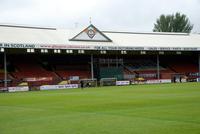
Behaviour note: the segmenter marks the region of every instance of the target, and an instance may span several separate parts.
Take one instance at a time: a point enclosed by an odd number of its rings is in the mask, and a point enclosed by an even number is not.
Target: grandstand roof
[[[16,25],[0,25],[0,47],[19,48],[36,48],[59,49],[89,49],[94,50],[98,49],[102,50],[161,50],[165,51],[170,50],[176,50],[183,51],[181,50],[192,51],[200,51],[200,34],[175,33],[144,33],[128,32],[106,31],[102,31],[98,30],[95,26],[91,25],[84,29],[77,31],[77,29],[60,29],[52,28],[32,27]]]

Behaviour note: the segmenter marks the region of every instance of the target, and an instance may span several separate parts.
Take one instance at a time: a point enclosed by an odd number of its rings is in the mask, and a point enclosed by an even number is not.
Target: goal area
[[[100,86],[115,86],[116,84],[117,78],[101,78],[100,81]]]
[[[97,87],[97,79],[81,79],[80,81],[84,82],[83,83],[83,87]]]

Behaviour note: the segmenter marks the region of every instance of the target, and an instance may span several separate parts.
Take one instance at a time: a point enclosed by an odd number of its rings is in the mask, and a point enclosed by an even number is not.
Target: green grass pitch
[[[147,85],[139,85],[112,87],[90,88],[82,90],[78,89],[46,91],[31,92],[9,93],[0,93],[0,134],[200,134],[200,83],[184,83],[182,84],[169,84]]]

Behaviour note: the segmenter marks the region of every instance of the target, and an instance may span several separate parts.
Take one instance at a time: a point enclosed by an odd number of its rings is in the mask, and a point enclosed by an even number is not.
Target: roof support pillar
[[[198,58],[198,65],[199,67],[198,66],[199,70],[199,76],[200,74],[200,53],[199,51]]]
[[[159,52],[157,55],[157,76],[158,82],[160,79],[160,65],[159,56]]]
[[[107,61],[108,63],[108,67],[110,67],[110,61],[109,57]]]
[[[91,79],[94,79],[94,63],[93,54],[91,54]]]
[[[119,62],[118,57],[118,56],[116,54],[116,66],[118,69],[119,64],[118,60]]]
[[[4,50],[4,87],[6,91],[7,89],[7,59],[6,50]]]

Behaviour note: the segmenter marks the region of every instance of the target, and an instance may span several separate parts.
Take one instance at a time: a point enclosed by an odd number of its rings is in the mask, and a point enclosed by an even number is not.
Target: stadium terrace
[[[124,32],[112,31],[104,31],[100,30],[92,24],[85,28],[81,29],[66,29],[48,28],[28,26],[0,24],[0,55],[1,59],[0,66],[0,86],[2,90],[11,90],[9,91],[26,90],[76,88],[80,87],[82,82],[83,87],[118,85],[125,85],[142,83],[167,83],[176,82],[199,81],[200,73],[200,34],[176,33],[160,33],[156,32],[148,33]]]

